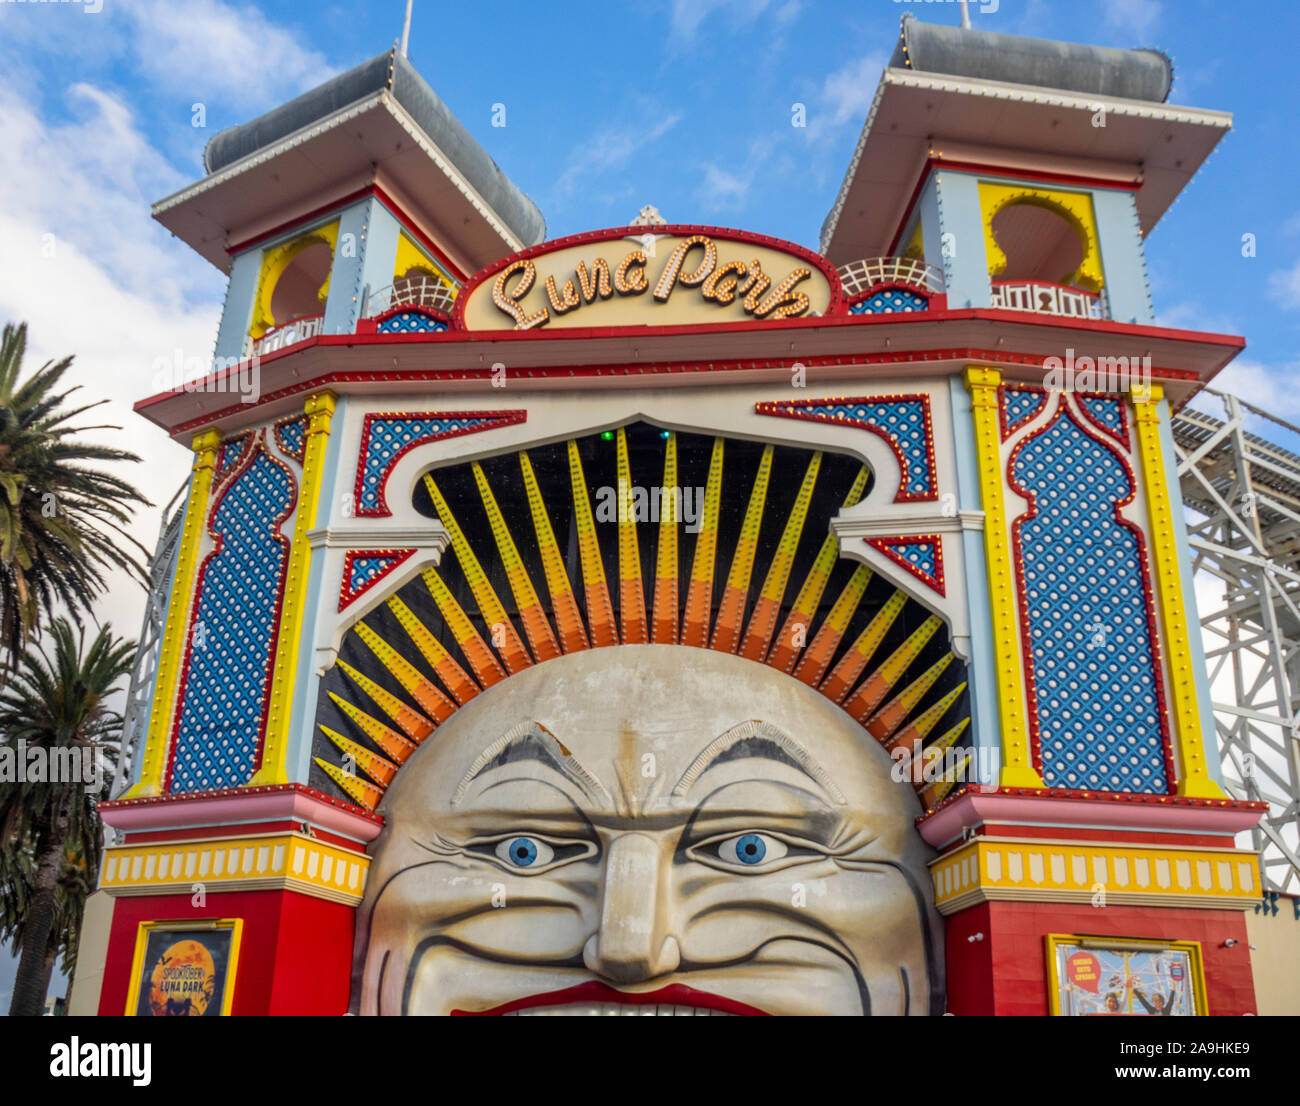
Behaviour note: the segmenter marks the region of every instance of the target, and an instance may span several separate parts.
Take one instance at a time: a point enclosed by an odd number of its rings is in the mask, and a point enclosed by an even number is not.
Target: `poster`
[[[1098,940],[1063,937],[1048,937],[1054,1013],[1064,1016],[1197,1016],[1201,1011],[1197,981],[1200,975],[1199,947],[1191,943],[1163,944],[1116,941],[1112,946]]]
[[[219,1016],[230,1013],[241,923],[238,918],[211,921],[172,923],[142,923],[137,941],[131,1000],[127,1012],[139,1016]]]

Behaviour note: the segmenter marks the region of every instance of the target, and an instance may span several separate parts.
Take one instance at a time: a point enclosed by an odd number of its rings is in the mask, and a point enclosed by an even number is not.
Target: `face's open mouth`
[[[482,1011],[452,1010],[454,1016],[766,1016],[764,1011],[740,1002],[676,983],[653,991],[635,992],[616,990],[596,980],[575,986],[514,1000]]]

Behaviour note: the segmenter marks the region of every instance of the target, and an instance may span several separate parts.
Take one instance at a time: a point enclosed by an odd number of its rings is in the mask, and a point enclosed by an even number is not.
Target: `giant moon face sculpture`
[[[890,779],[891,758],[848,715],[803,683],[758,663],[710,650],[666,645],[630,645],[575,653],[537,665],[482,693],[450,717],[407,761],[379,807],[387,826],[378,840],[358,930],[355,995],[364,1014],[941,1014],[941,953],[924,846],[913,826],[920,809],[910,787]]]

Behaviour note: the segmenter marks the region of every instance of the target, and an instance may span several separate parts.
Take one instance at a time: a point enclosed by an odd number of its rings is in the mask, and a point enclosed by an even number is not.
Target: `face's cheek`
[[[875,1014],[923,1013],[928,997],[928,975],[922,917],[906,877],[889,866],[848,869],[829,859],[790,866],[769,874],[742,875],[696,870],[680,884],[684,893],[682,946],[685,958],[695,966],[693,985],[745,1001],[772,1014],[861,1014],[867,1004]],[[728,965],[710,970],[709,963]]]
[[[399,871],[380,892],[373,911],[366,969],[367,991],[380,993],[380,1013],[444,1013],[456,1008],[476,1010],[530,994],[518,963],[580,962],[582,947],[596,922],[599,909],[599,872],[593,864],[571,863],[537,875],[521,876],[470,855],[425,861]]]

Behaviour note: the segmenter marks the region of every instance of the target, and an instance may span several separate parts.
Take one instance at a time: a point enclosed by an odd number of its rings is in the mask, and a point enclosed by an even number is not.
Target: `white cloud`
[[[743,176],[732,173],[714,164],[710,164],[705,167],[704,178],[697,193],[699,199],[706,209],[714,209],[739,208],[744,206],[754,179],[754,166]]]
[[[672,38],[679,41],[691,41],[702,23],[715,13],[726,14],[733,26],[744,27],[756,22],[771,5],[772,0],[673,0],[670,13],[670,26]],[[790,0],[776,13],[777,23],[789,23],[799,12],[799,3]]]
[[[6,263],[0,267],[0,320],[29,322],[26,370],[71,354],[76,358],[65,380],[82,387],[75,397],[81,403],[106,398],[111,402],[88,417],[91,423],[120,425],[125,433],[97,432],[91,438],[139,453],[145,463],[123,467],[122,474],[159,506],[171,498],[188,470],[187,453],[130,410],[134,401],[154,391],[154,360],[181,348],[187,356],[210,357],[220,308],[222,276],[150,220],[148,201],[174,187],[181,177],[144,139],[128,107],[101,89],[77,84],[67,94],[77,119],[57,126],[43,121],[14,85],[0,78],[0,178],[6,182],[6,202],[0,213],[0,239],[6,246]],[[95,607],[98,617],[133,637],[138,629],[144,593],[119,580]],[[158,510],[141,511],[132,531],[151,550],[157,535]]]
[[[1107,26],[1131,35],[1137,40],[1133,43],[1133,47],[1143,47],[1152,45],[1147,37],[1159,21],[1162,13],[1161,4],[1154,0],[1103,0],[1103,19]]]
[[[237,108],[265,108],[325,81],[334,71],[319,52],[304,46],[292,31],[273,23],[253,7],[240,8],[213,0],[187,0],[182,5],[170,0],[133,0],[122,8],[132,20],[131,45],[139,71],[160,86],[198,102],[210,97]]]
[[[1280,366],[1270,366],[1254,360],[1239,359],[1227,366],[1211,383],[1210,387],[1217,391],[1229,393],[1273,416],[1293,423],[1300,422],[1300,393],[1295,386],[1300,374],[1300,363]],[[1267,428],[1260,431],[1267,437],[1275,438],[1276,434]],[[1221,417],[1221,401],[1215,400],[1219,407],[1214,413]],[[1295,449],[1299,443],[1284,443],[1288,449]]]
[[[826,77],[822,91],[822,98],[832,126],[839,126],[849,121],[864,122],[886,61],[882,54],[875,52],[852,61]]]
[[[629,163],[638,151],[668,133],[683,117],[683,112],[661,113],[657,119],[645,125],[611,127],[602,131],[573,151],[566,167],[556,180],[555,191],[562,196],[572,195],[579,183],[594,176],[622,169]]]
[[[1293,267],[1272,272],[1268,280],[1268,292],[1271,298],[1286,310],[1300,309],[1300,262],[1297,262]]]

